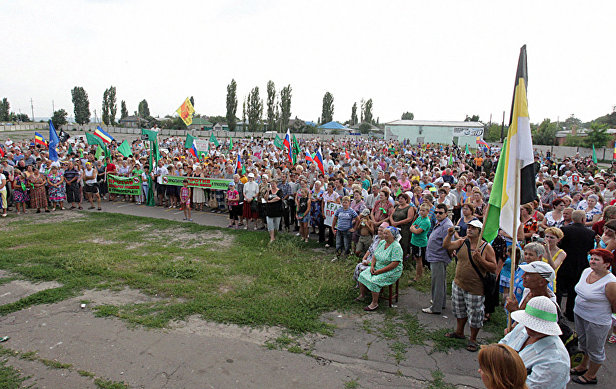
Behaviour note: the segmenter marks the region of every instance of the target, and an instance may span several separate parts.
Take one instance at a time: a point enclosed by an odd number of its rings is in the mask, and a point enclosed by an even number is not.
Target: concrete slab
[[[30,295],[43,290],[57,288],[63,285],[54,281],[48,282],[33,283],[25,280],[15,280],[0,286],[0,305],[12,303]]]

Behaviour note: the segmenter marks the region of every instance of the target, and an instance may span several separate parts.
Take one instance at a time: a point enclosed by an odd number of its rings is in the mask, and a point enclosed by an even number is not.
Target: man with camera
[[[453,228],[453,223],[448,217],[448,206],[442,203],[436,205],[435,214],[437,222],[429,237],[425,253],[426,261],[430,264],[431,276],[431,289],[432,303],[431,307],[422,309],[422,312],[430,314],[440,314],[442,309],[446,308],[446,269],[451,260],[448,250],[444,246],[444,240],[448,234],[448,230]],[[417,266],[422,266],[418,260]]]

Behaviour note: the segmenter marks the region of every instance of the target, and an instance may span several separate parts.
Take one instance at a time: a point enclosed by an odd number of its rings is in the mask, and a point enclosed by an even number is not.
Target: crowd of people
[[[182,137],[159,138],[160,159],[151,159],[148,140],[133,140],[129,157],[118,153],[115,140],[108,145],[109,153],[97,159],[98,145],[90,145],[80,136],[58,145],[58,161],[50,161],[46,148],[27,141],[4,141],[0,188],[4,218],[13,204],[17,214],[83,208],[102,210],[102,201],[122,201],[184,209],[185,220],[192,220],[191,211],[229,214],[229,228],[268,229],[271,243],[279,230],[295,233],[303,241],[309,241],[311,233],[318,242],[335,250],[334,261],[352,254],[360,259],[353,276],[359,291],[357,301],[371,300],[364,310],[377,311],[381,289],[398,281],[405,268],[413,274],[411,282],[420,282],[429,267],[432,304],[422,310],[425,314],[441,314],[447,307],[447,267],[455,260],[455,276],[452,283],[451,309],[456,320],[455,330],[445,336],[466,340],[465,327],[471,328],[466,350],[479,351],[478,333],[498,305],[503,303],[516,324],[499,345],[483,346],[479,357],[482,377],[488,387],[501,388],[561,388],[572,378],[578,384],[597,383],[597,372],[605,359],[605,342],[616,343],[613,327],[616,310],[616,278],[614,274],[616,236],[616,163],[603,171],[589,159],[575,155],[559,160],[547,153],[535,153],[537,200],[521,205],[519,230],[514,238],[501,231],[493,241],[487,242],[481,237],[500,149],[483,148],[472,154],[455,145],[412,145],[405,141],[350,139],[335,140],[301,139],[297,147],[302,151],[292,162],[289,151],[270,140],[234,138],[232,144],[211,145],[207,152],[192,153]],[[560,337],[566,319],[573,324],[584,360],[572,369],[567,351]],[[109,175],[142,178],[140,195],[121,195],[108,192]],[[225,190],[187,185],[190,177],[229,180]],[[497,356],[524,378],[499,377]],[[166,176],[183,177],[182,186],[170,185]],[[318,162],[311,152],[319,149],[323,160]]]

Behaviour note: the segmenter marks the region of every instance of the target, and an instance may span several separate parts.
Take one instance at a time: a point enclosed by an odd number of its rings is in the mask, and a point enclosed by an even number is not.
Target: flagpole
[[[514,279],[516,267],[516,251],[518,239],[518,231],[520,220],[519,213],[520,215],[520,184],[521,180],[520,177],[521,167],[520,160],[516,158],[515,179],[514,206],[513,231],[512,243],[511,266],[509,293],[509,299],[513,301],[514,295]],[[508,324],[507,329],[511,332],[512,325],[511,310],[508,313]]]

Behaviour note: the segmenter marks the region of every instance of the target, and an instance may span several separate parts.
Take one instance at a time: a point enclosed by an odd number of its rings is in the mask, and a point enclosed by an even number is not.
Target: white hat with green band
[[[529,300],[524,310],[519,310],[511,313],[512,319],[530,329],[542,334],[549,335],[561,335],[562,332],[557,322],[558,318],[557,308],[554,302],[547,297],[543,296],[538,296]]]

